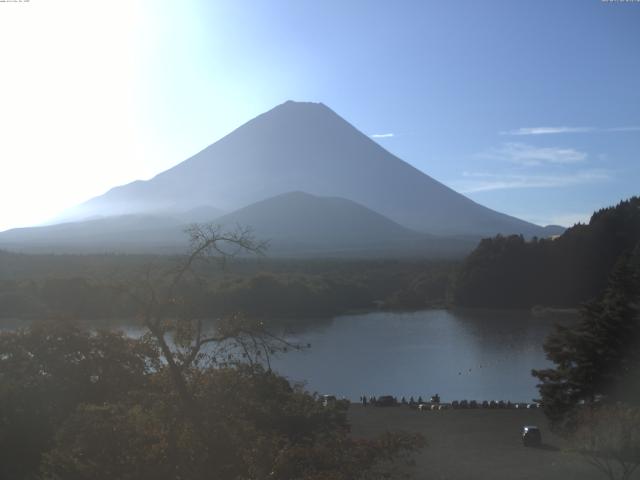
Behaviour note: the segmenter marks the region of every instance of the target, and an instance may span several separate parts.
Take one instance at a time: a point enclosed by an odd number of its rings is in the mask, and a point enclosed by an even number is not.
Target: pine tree
[[[539,388],[545,412],[557,431],[571,431],[575,426],[576,405],[585,404],[622,402],[636,404],[640,403],[640,307],[640,243],[632,254],[622,255],[610,275],[608,286],[600,297],[584,306],[581,322],[573,326],[557,326],[555,331],[547,338],[544,347],[548,359],[555,363],[555,368],[532,371],[533,375],[540,379]]]

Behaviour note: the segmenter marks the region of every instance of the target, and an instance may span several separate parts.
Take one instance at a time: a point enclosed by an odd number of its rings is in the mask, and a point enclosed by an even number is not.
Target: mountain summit
[[[185,161],[147,181],[138,181],[118,187],[81,205],[75,212],[76,219],[83,217],[170,211],[185,211],[207,204],[228,212],[286,192],[301,191],[314,195],[345,198],[369,208],[410,229],[433,234],[484,235],[519,233],[526,235],[545,235],[542,228],[482,206],[440,183],[387,151],[323,104],[287,101],[241,126],[220,140]]]

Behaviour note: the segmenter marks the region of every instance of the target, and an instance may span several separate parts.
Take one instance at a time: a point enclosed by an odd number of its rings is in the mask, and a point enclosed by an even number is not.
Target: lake
[[[522,311],[425,310],[410,313],[382,312],[339,316],[311,327],[289,333],[289,338],[311,344],[311,349],[281,355],[272,361],[273,369],[295,382],[304,381],[308,390],[324,394],[331,394],[356,400],[363,395],[386,395],[427,398],[438,392],[444,402],[459,399],[529,401],[537,397],[536,379],[530,375],[531,369],[549,367],[542,348],[543,341],[556,322],[566,323],[576,318],[572,315],[536,315]]]
[[[527,311],[432,310],[411,312],[375,312],[295,323],[286,330],[285,337],[292,341],[311,344],[311,348],[279,355],[271,360],[272,368],[293,382],[304,382],[308,390],[357,400],[363,395],[387,395],[428,398],[437,392],[444,401],[467,399],[527,402],[538,397],[535,378],[530,375],[531,369],[549,367],[542,348],[543,341],[556,322],[565,323],[577,320],[575,315],[561,314],[534,315]],[[5,320],[0,326],[0,330],[17,328],[22,322]],[[138,336],[144,331],[139,327],[123,327],[129,335]]]

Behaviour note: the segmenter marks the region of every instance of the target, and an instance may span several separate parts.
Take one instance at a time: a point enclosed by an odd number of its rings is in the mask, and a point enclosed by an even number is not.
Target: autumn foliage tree
[[[139,339],[108,331],[88,331],[75,324],[56,321],[34,324],[28,328],[0,333],[0,479],[95,480],[118,480],[281,479],[338,480],[390,478],[399,471],[396,464],[424,444],[421,436],[392,433],[376,440],[351,438],[345,410],[339,406],[326,408],[313,396],[270,371],[269,356],[300,346],[271,333],[261,322],[234,315],[219,319],[208,319],[203,308],[207,300],[197,268],[210,255],[222,262],[241,252],[259,252],[262,248],[245,229],[229,233],[207,226],[192,229],[192,251],[169,269],[146,269],[140,283],[116,286],[137,305],[140,323],[147,330]]]

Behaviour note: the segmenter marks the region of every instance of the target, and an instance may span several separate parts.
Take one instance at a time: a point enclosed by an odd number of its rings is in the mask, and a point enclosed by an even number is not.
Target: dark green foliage
[[[630,251],[640,240],[640,197],[635,197],[594,213],[588,225],[579,224],[569,229],[557,239],[534,239],[527,242],[520,236],[485,238],[465,261],[457,276],[454,291],[454,301],[457,305],[472,307],[515,308],[530,308],[536,305],[563,307],[574,307],[597,296],[605,288],[607,276],[622,253]]]
[[[320,276],[296,275],[275,275],[271,273],[261,273],[248,278],[236,278],[232,280],[220,282],[212,292],[210,299],[212,309],[217,308],[220,313],[228,313],[241,310],[248,315],[273,318],[298,316],[326,316],[353,308],[371,305],[372,300],[365,286],[357,282],[345,279],[334,280]]]
[[[51,322],[44,324],[36,324],[28,330],[0,334],[0,456],[0,478],[14,479],[27,478],[38,468],[41,454],[51,446],[54,433],[79,404],[87,402],[116,401],[123,392],[144,387],[146,376],[156,360],[156,353],[142,341],[136,342],[116,333],[100,332],[93,335],[65,322]]]
[[[412,435],[394,434],[375,440],[354,439],[350,436],[345,411],[341,406],[325,407],[313,396],[294,388],[284,379],[256,365],[189,367],[183,371],[194,411],[186,411],[165,362],[149,337],[130,339],[117,333],[101,332],[91,333],[68,323],[59,321],[36,324],[28,329],[0,334],[0,479],[105,480],[247,479],[251,478],[347,480],[365,478],[384,478],[398,470],[395,461],[423,445],[423,439]]]
[[[527,244],[522,236],[516,236],[504,237],[500,235],[494,238],[482,240],[477,248],[469,256],[462,267],[456,279],[455,296],[455,303],[464,306],[489,307],[497,305],[507,308],[519,307],[526,303],[526,297],[530,295],[526,283],[534,283],[539,274],[534,271],[536,264],[531,254],[527,255],[527,251],[533,249],[537,243]]]
[[[189,305],[203,316],[216,317],[238,312],[265,319],[280,319],[324,317],[356,310],[368,310],[376,308],[416,309],[445,304],[449,293],[450,280],[456,264],[451,262],[350,261],[346,260],[273,260],[235,261],[233,275],[205,265],[197,265],[205,288],[192,292],[181,292],[182,297],[189,297]],[[136,306],[121,285],[133,286],[143,281],[146,273],[140,264],[143,259],[159,268],[171,266],[174,257],[96,256],[17,255],[0,252],[0,262],[11,266],[12,275],[0,274],[0,318],[23,319],[62,317],[78,319],[104,325],[133,318],[137,314]],[[61,258],[68,261],[69,269],[65,271]]]
[[[444,267],[435,265],[430,268],[424,270],[421,274],[413,276],[400,284],[404,285],[386,298],[383,304],[384,308],[397,309],[419,309],[427,307],[441,307],[449,302],[450,291],[450,287],[454,272],[450,266]]]
[[[542,381],[539,387],[546,414],[559,430],[572,430],[575,426],[575,416],[578,405],[589,405],[597,402],[612,403],[620,402],[640,405],[640,242],[634,252],[621,257],[609,278],[609,284],[601,296],[583,307],[581,322],[573,327],[557,326],[555,332],[548,337],[544,347],[549,359],[555,363],[555,367],[544,370],[534,370],[533,374]]]

